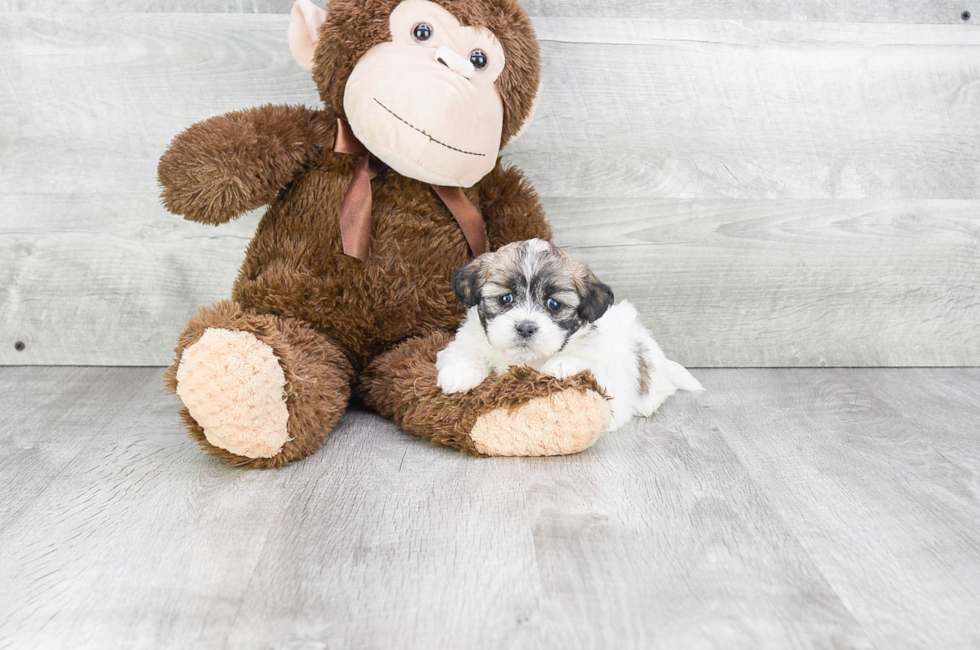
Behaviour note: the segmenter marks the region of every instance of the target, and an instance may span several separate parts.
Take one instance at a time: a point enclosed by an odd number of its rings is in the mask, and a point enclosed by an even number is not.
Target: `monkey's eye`
[[[498,300],[501,305],[510,305],[514,300],[513,294],[506,294],[501,296],[500,296]]]
[[[476,70],[481,70],[487,67],[488,63],[488,58],[486,53],[483,50],[477,49],[471,52],[469,56],[470,61]]]
[[[553,298],[548,298],[545,304],[548,310],[552,312],[557,312],[561,310],[562,304]]]
[[[412,36],[415,41],[421,43],[425,42],[431,39],[433,32],[433,28],[427,23],[417,23],[412,30]]]

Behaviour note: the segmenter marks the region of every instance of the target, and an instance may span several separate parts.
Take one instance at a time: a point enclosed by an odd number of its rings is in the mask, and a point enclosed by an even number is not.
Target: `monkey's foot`
[[[286,380],[284,372],[272,348],[248,332],[209,327],[198,341],[183,351],[176,373],[176,392],[192,417],[200,426],[208,443],[236,455],[251,459],[269,458],[278,455],[289,438],[287,430],[288,413],[285,392]]]
[[[583,372],[561,380],[527,367],[512,368],[503,376],[492,375],[475,388],[464,392],[446,393],[437,384],[436,356],[453,338],[446,332],[434,332],[426,336],[408,340],[374,360],[360,377],[359,389],[367,405],[394,421],[404,430],[443,445],[485,456],[546,456],[578,453],[591,446],[608,427],[611,408],[591,373]]]
[[[342,349],[306,322],[282,316],[246,312],[234,301],[226,300],[198,311],[178,339],[175,363],[164,372],[166,387],[182,399],[181,417],[191,437],[208,453],[232,465],[256,469],[277,468],[315,453],[337,424],[349,400],[353,371]]]
[[[547,396],[535,398],[511,410],[504,407],[479,416],[470,433],[474,446],[479,453],[491,456],[552,456],[578,453],[590,447],[606,429],[610,420],[610,411],[607,401],[597,392],[590,390],[568,390]]]

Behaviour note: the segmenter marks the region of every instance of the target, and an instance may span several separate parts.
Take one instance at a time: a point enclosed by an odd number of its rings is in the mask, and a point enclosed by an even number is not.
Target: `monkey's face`
[[[494,168],[501,141],[504,109],[495,84],[506,63],[503,49],[494,34],[485,28],[464,26],[446,9],[428,0],[403,0],[391,13],[389,19],[391,41],[375,45],[358,60],[346,84],[344,96],[344,111],[354,133],[369,150],[400,174],[433,184],[470,187]]]

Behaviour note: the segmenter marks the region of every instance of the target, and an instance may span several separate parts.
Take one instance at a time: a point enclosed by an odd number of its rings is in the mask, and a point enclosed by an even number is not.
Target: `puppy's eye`
[[[498,300],[501,305],[510,305],[513,301],[514,298],[512,294],[506,294],[499,297]]]
[[[469,60],[476,70],[482,70],[488,66],[488,56],[483,50],[475,49],[469,54]]]
[[[553,298],[548,298],[545,304],[548,310],[552,312],[557,312],[561,310],[562,304]]]
[[[421,43],[427,42],[431,39],[433,32],[433,28],[427,23],[422,22],[415,25],[412,30],[412,36],[415,41]]]

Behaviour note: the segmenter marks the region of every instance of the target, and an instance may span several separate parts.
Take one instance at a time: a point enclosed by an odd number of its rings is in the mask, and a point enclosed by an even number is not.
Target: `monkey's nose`
[[[453,71],[468,79],[475,73],[475,69],[472,63],[466,58],[460,55],[448,46],[443,45],[438,47],[435,53],[435,59]]]
[[[526,321],[520,323],[516,325],[516,329],[521,338],[529,338],[535,334],[538,329],[537,325],[531,322]]]

